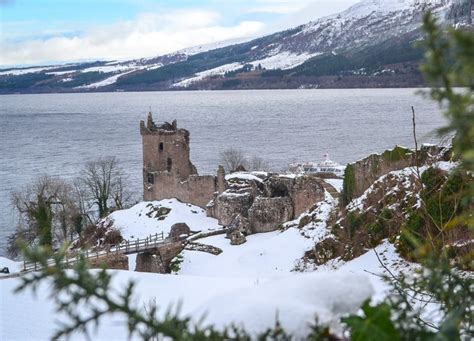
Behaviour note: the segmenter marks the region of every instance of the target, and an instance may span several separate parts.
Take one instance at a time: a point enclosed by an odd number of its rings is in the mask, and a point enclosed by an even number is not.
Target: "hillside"
[[[121,62],[111,61],[18,69],[0,70],[0,93],[116,91],[198,89],[296,88],[383,87],[403,87],[424,85],[423,80],[417,68],[423,53],[418,43],[423,37],[420,27],[423,13],[430,9],[446,25],[471,25],[471,1],[463,0],[437,0],[433,1],[419,0],[364,0],[345,11],[298,27],[242,43],[226,46],[214,45],[189,49],[165,56]]]

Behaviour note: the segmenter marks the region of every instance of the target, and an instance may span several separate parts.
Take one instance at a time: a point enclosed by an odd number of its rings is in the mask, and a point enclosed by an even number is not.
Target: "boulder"
[[[234,218],[231,223],[228,227],[228,232],[226,233],[226,237],[230,239],[230,234],[236,231],[238,231],[244,234],[245,235],[247,235],[251,233],[251,231],[248,219],[244,217],[239,214],[237,214]]]
[[[187,236],[191,234],[191,230],[187,224],[185,223],[177,223],[173,225],[172,225],[169,233],[168,238],[174,241],[178,241],[178,240],[182,239],[182,236],[185,235]]]
[[[235,232],[230,233],[230,241],[231,245],[240,245],[246,242],[246,238],[244,234],[242,232],[238,231],[233,231]]]
[[[307,256],[313,259],[316,265],[322,265],[326,263],[330,260],[342,255],[344,251],[344,245],[332,237],[329,237],[320,242],[316,244],[313,250],[307,252]]]

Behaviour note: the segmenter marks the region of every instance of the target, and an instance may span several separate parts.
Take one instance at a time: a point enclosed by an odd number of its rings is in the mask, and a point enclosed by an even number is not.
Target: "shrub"
[[[342,199],[342,203],[344,206],[348,205],[353,198],[355,190],[356,184],[354,168],[354,167],[350,164],[346,166],[344,174],[343,186],[342,195],[341,193]]]

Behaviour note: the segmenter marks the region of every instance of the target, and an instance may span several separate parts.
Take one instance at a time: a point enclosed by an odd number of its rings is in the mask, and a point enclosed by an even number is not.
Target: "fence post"
[[[34,266],[36,272],[37,269],[37,262],[35,260]]]

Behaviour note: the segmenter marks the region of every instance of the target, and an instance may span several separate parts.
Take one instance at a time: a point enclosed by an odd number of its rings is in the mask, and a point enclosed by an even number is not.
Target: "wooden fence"
[[[63,264],[71,265],[77,262],[81,258],[81,254],[85,259],[98,259],[102,257],[106,257],[112,254],[123,254],[125,255],[144,252],[155,249],[159,246],[168,243],[164,236],[163,232],[161,232],[143,239],[129,240],[125,240],[118,245],[114,245],[108,249],[99,251],[90,251],[88,250],[79,252],[72,256],[67,254],[63,260]],[[27,272],[40,270],[42,267],[40,263],[25,261],[23,271]],[[54,258],[47,261],[47,266],[54,266],[55,264]]]

